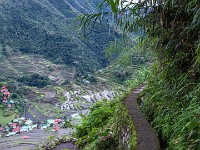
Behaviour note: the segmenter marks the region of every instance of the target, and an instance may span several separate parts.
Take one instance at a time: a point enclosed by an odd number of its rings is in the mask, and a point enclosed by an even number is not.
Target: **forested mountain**
[[[102,25],[104,26],[94,28],[93,31],[88,31],[89,33],[87,39],[84,38],[82,33],[75,30],[75,24],[72,24],[76,17],[82,13],[96,12],[96,5],[94,2],[90,2],[86,0],[81,1],[77,0],[9,0],[0,0],[0,31],[1,29],[0,43],[4,49],[7,46],[9,46],[15,51],[20,51],[23,53],[29,53],[42,55],[56,63],[64,63],[69,65],[74,66],[81,72],[85,72],[95,70],[106,66],[107,62],[103,50],[108,42],[114,39],[116,35],[112,34],[109,34],[108,29],[109,31],[108,25]]]

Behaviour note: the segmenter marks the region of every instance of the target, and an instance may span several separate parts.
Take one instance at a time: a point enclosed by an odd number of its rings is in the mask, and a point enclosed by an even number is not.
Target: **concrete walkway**
[[[137,103],[138,94],[142,92],[144,88],[144,83],[137,88],[132,91],[130,95],[126,98],[125,103],[127,109],[129,114],[133,120],[137,135],[137,142],[136,149],[134,150],[159,150],[160,148],[159,141],[156,134],[150,124],[147,120],[142,112],[141,112],[139,107]]]

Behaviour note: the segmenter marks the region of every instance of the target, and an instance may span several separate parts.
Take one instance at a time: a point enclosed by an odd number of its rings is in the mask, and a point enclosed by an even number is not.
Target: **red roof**
[[[57,126],[53,128],[55,129],[53,130],[58,131],[59,129],[59,127]]]
[[[24,139],[28,139],[30,137],[28,136],[23,136]]]
[[[20,130],[19,126],[15,128],[14,127],[12,131],[15,132],[20,132]]]
[[[12,123],[11,126],[17,126],[19,124],[15,123]]]
[[[57,124],[59,123],[55,121],[53,124],[55,124],[53,125]]]
[[[55,119],[55,122],[60,122],[62,120],[60,119]]]
[[[6,91],[8,92],[4,92],[5,95],[10,95],[10,92]]]

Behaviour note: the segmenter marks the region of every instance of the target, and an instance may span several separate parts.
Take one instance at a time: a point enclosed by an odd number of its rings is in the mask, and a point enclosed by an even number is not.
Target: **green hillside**
[[[108,42],[114,39],[115,34],[108,34],[108,26],[106,25],[96,28],[92,31],[88,31],[89,34],[87,40],[81,35],[83,33],[75,30],[75,25],[70,25],[76,17],[82,13],[93,12],[95,11],[94,4],[87,1],[83,1],[57,0],[22,0],[18,2],[14,0],[2,0],[0,3],[0,18],[1,22],[0,26],[1,34],[0,39],[0,43],[4,49],[7,46],[9,46],[15,51],[20,51],[24,53],[28,53],[37,54],[44,56],[52,61],[56,63],[64,63],[78,68],[79,72],[86,72],[98,69],[106,66],[107,62],[103,50]],[[8,55],[8,53],[4,53],[4,55]]]

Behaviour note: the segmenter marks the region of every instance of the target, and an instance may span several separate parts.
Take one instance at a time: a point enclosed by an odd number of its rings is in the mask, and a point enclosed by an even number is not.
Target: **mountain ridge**
[[[23,0],[19,2],[15,0],[4,0],[0,2],[0,17],[1,21],[0,26],[1,34],[0,39],[0,43],[4,49],[7,46],[13,47],[14,51],[20,51],[23,53],[39,54],[47,58],[55,63],[63,63],[75,67],[80,73],[94,71],[106,66],[108,62],[104,54],[104,49],[109,42],[115,39],[114,34],[109,34],[108,32],[107,25],[99,27],[95,27],[93,31],[90,31],[90,36],[89,33],[86,40],[81,32],[70,27],[72,22],[79,14],[84,13],[91,12],[95,11],[95,3],[90,2],[86,1],[56,0]],[[72,25],[73,27],[76,25]]]

